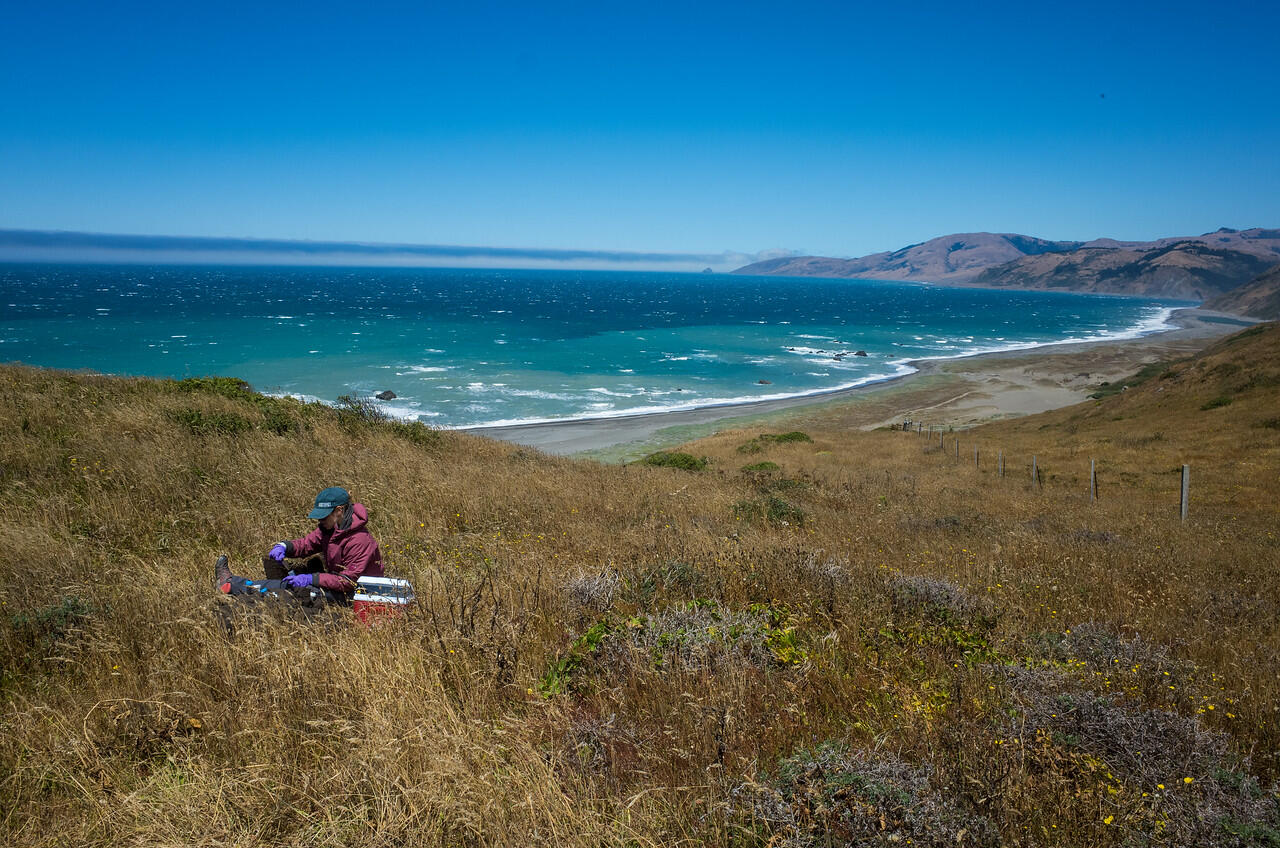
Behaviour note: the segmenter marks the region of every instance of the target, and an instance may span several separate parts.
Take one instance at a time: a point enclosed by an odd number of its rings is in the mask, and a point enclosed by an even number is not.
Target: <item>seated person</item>
[[[367,529],[367,509],[360,503],[352,503],[349,493],[341,487],[329,487],[320,492],[308,517],[317,521],[317,527],[301,539],[275,543],[263,561],[266,580],[253,580],[232,574],[226,556],[220,557],[215,567],[215,586],[223,593],[233,595],[254,595],[281,598],[286,596],[318,598],[334,603],[349,603],[361,576],[384,576],[379,545]],[[286,572],[285,558],[311,558]]]

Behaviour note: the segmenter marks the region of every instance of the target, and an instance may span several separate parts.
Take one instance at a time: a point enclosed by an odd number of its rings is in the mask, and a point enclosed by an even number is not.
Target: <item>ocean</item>
[[[901,282],[636,272],[177,266],[0,265],[0,361],[114,374],[179,378],[212,375],[240,377],[262,392],[330,403],[342,395],[393,391],[397,399],[379,403],[388,414],[443,427],[467,427],[651,413],[823,393],[911,373],[910,360],[955,357],[1069,341],[1129,338],[1162,330],[1173,309],[1193,304],[1144,298],[955,288]]]

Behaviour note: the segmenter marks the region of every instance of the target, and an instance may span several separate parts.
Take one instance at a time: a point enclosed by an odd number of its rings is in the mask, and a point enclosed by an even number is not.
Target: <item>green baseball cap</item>
[[[310,519],[322,519],[331,513],[336,507],[350,504],[350,495],[346,490],[340,487],[330,487],[319,492],[315,499],[314,507],[308,515]]]

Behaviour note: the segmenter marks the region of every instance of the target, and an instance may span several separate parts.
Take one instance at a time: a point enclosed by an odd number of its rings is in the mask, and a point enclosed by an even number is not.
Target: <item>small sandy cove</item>
[[[976,355],[960,359],[916,361],[917,373],[877,384],[809,397],[614,418],[471,429],[472,433],[528,446],[551,454],[587,456],[605,460],[625,460],[726,429],[751,426],[800,426],[804,421],[867,430],[909,420],[936,426],[963,428],[996,419],[1037,413],[1081,402],[1101,384],[1128,377],[1148,363],[1187,356],[1207,346],[1212,340],[1247,327],[1253,320],[1197,309],[1175,311],[1171,321],[1177,328],[1135,339],[1054,345],[1028,350]]]

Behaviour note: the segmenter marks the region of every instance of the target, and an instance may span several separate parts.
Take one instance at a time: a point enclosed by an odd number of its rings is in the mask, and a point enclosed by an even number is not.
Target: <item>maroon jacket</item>
[[[367,528],[367,509],[361,504],[357,503],[351,506],[343,525],[327,532],[318,526],[303,538],[285,542],[286,556],[302,558],[321,552],[325,560],[324,570],[316,574],[315,582],[319,587],[340,593],[350,594],[354,592],[358,578],[362,576],[384,576],[380,548]]]

